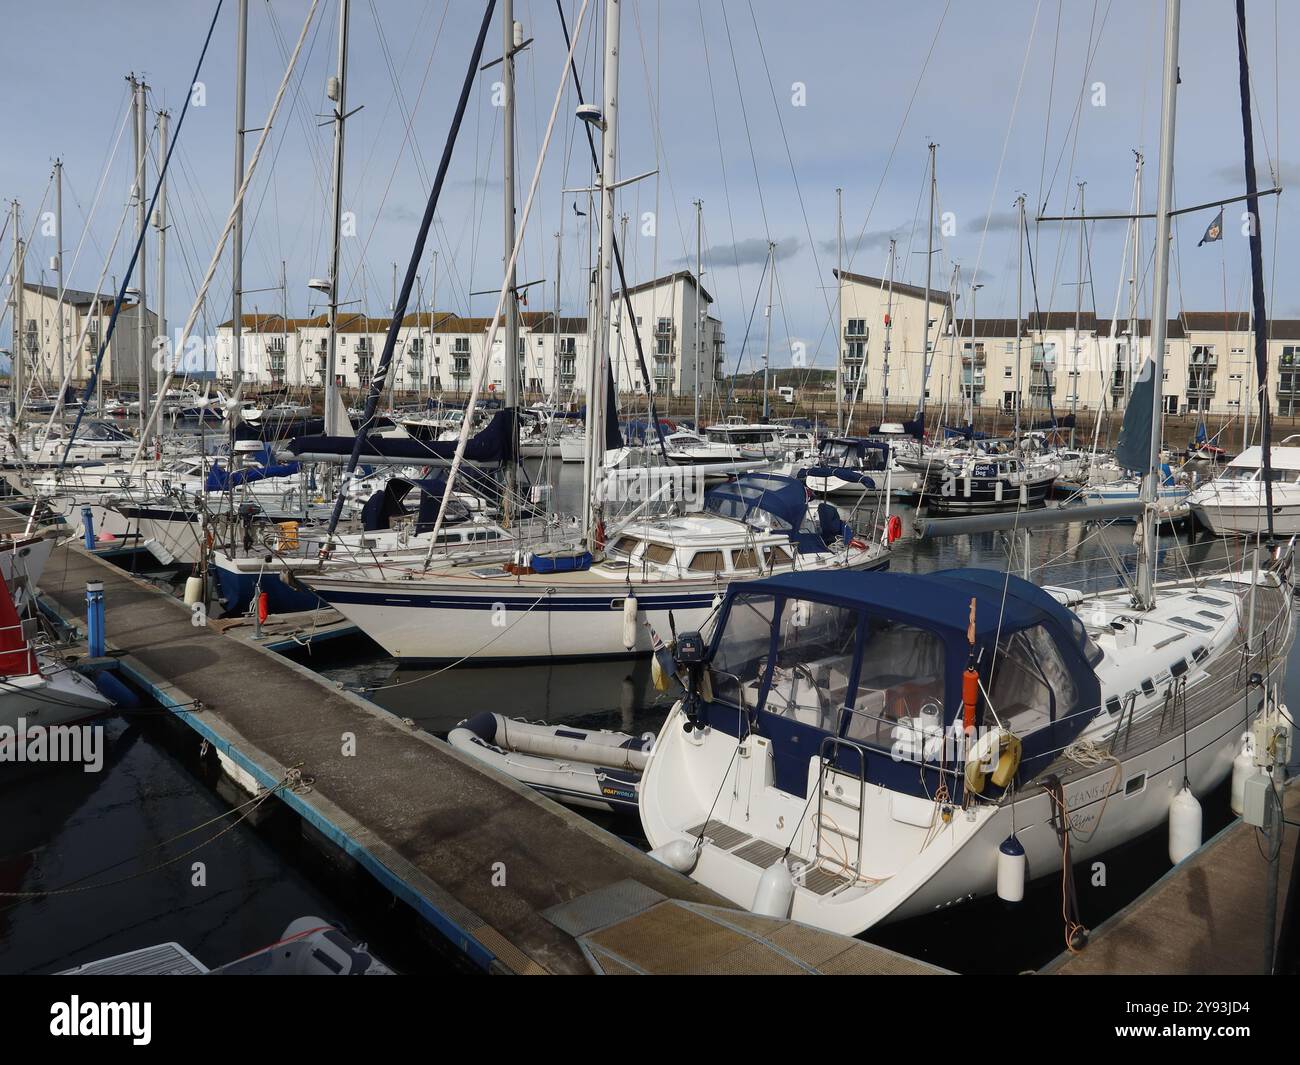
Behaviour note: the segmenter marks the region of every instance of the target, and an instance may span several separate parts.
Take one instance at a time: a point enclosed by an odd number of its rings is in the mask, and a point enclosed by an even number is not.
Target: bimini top
[[[755,581],[738,582],[730,586],[729,594],[773,594],[809,599],[851,609],[856,608],[943,633],[955,642],[966,643],[971,600],[976,600],[976,645],[988,647],[1018,631],[1044,624],[1058,643],[1089,672],[1096,654],[1078,617],[1044,590],[1016,576],[992,570],[965,568],[922,574],[846,571],[793,572]]]
[[[750,473],[706,491],[703,507],[706,512],[756,525],[766,524],[775,531],[794,534],[799,531],[807,510],[807,494],[802,482],[794,478],[768,473]]]

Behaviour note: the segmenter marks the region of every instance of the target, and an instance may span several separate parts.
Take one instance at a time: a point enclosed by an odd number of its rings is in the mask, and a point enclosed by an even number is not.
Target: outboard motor
[[[684,729],[688,732],[705,726],[699,715],[703,672],[705,661],[705,643],[699,631],[681,633],[677,638],[674,650],[674,658],[678,668],[679,677],[684,671],[686,678],[686,693],[684,697],[684,711],[687,719]]]

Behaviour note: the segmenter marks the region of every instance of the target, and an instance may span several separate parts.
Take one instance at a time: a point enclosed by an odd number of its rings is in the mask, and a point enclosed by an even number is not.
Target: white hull
[[[686,731],[680,703],[663,727],[641,782],[640,809],[645,836],[656,850],[680,841],[692,845],[708,820],[692,877],[742,907],[754,905],[762,875],[788,846],[797,869],[791,919],[852,936],[875,925],[929,913],[997,891],[999,845],[1015,832],[1026,853],[1030,878],[1061,876],[1061,848],[1051,821],[1051,800],[1039,785],[1044,774],[1021,786],[1021,797],[1011,800],[975,801],[966,812],[957,806],[945,825],[935,800],[884,787],[830,767],[823,777],[820,753],[810,750],[804,794],[774,787],[774,743],[758,733],[738,739],[717,729]],[[1187,675],[1188,727],[1185,740],[1177,710],[1167,721],[1160,709],[1164,692],[1154,686],[1129,731],[1096,742],[1116,759],[1084,764],[1064,756],[1046,770],[1060,775],[1070,816],[1072,859],[1078,863],[1166,824],[1171,802],[1186,776],[1195,794],[1203,797],[1230,775],[1239,737],[1264,703],[1263,690],[1246,686],[1243,671],[1274,664],[1266,684],[1280,689],[1293,631],[1289,586],[1259,587],[1256,640],[1267,630],[1270,648],[1243,667],[1237,626],[1193,639],[1210,641],[1215,650]],[[1115,658],[1102,692],[1122,692],[1167,652],[1158,640],[1151,655],[1135,645]],[[1187,593],[1173,608],[1175,621],[1201,604]],[[1092,724],[1117,731],[1116,720],[1101,709]],[[867,747],[867,759],[891,759],[890,752]]]
[[[303,582],[356,625],[393,657],[412,664],[454,661],[497,662],[525,660],[614,658],[651,654],[653,647],[647,623],[666,640],[671,632],[698,629],[707,619],[727,583],[726,577],[663,581],[586,579],[565,581],[566,575],[478,578],[466,568],[461,574],[439,581],[362,580],[324,575],[308,577]],[[876,545],[851,551],[847,560],[817,567],[802,565],[800,569],[869,569],[887,566],[888,552]],[[628,595],[638,600],[631,641],[626,638],[624,615]],[[735,579],[753,578],[757,573],[737,574]]]

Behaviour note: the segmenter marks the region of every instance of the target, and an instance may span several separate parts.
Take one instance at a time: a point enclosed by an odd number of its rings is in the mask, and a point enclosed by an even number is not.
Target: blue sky
[[[940,210],[954,216],[934,273],[941,286],[957,261],[967,282],[980,269],[979,314],[1014,314],[1016,237],[1011,218],[1016,193],[1056,214],[1074,211],[1077,181],[1086,181],[1090,210],[1128,210],[1134,148],[1147,154],[1145,207],[1155,206],[1163,3],[1102,0],[873,3],[624,0],[620,175],[660,171],[620,194],[619,212],[629,215],[626,259],[632,283],[695,262],[694,200],[703,199],[707,279],[736,361],[757,291],[768,239],[779,243],[773,362],[787,364],[790,344],[803,341],[818,366],[831,365],[836,186],[843,187],[846,267],[881,275],[889,235],[899,237],[898,278],[924,280],[926,144],[937,141]],[[34,225],[55,156],[65,162],[65,258],[72,286],[93,286],[115,230],[130,181],[130,134],[123,138],[94,220],[85,222],[125,111],[127,72],[145,72],[155,106],[179,110],[216,0],[60,0],[6,10],[6,39],[27,42],[0,69],[6,113],[0,196],[22,201],[25,229]],[[345,206],[357,216],[357,235],[344,243],[345,297],[378,316],[389,310],[394,260],[404,269],[483,8],[471,0],[353,0],[349,108]],[[336,2],[322,0],[290,93],[250,194],[244,275],[245,310],[279,311],[278,286],[281,260],[286,261],[291,315],[316,310],[306,280],[327,273],[330,139],[323,86],[335,62]],[[231,198],[235,3],[225,0],[203,74],[207,105],[189,109],[170,187],[168,317],[178,326],[188,309]],[[500,109],[491,102],[494,67],[479,75],[423,269],[426,304],[433,249],[438,249],[438,307],[488,314],[496,297],[468,294],[500,285]],[[1232,4],[1186,0],[1183,17],[1175,196],[1182,205],[1242,192],[1241,133]],[[562,301],[565,311],[582,314],[588,238],[560,190],[588,184],[587,149],[571,113],[576,100],[567,90],[524,251],[520,280],[547,279],[530,293],[530,309],[550,307],[561,210],[564,214]],[[1285,57],[1300,32],[1300,7],[1271,0],[1249,0],[1257,157],[1267,185],[1270,159],[1286,183],[1296,176],[1295,130],[1277,104],[1300,97],[1300,71]],[[1195,248],[1214,211],[1184,218],[1176,228],[1172,309],[1248,305],[1249,263],[1235,208],[1229,206],[1223,243]],[[561,72],[563,50],[554,0],[516,0],[516,15],[535,42],[518,63],[519,190],[524,195]],[[310,3],[305,0],[252,0],[247,124],[260,127]],[[1265,266],[1274,316],[1300,317],[1300,229],[1289,196],[1263,207]],[[1074,307],[1076,226],[1034,229],[1039,306]],[[1090,235],[1096,309],[1109,318],[1121,272],[1124,226],[1098,223]],[[600,97],[596,42],[584,31],[578,58],[588,99]],[[216,275],[207,327],[229,314],[229,262]],[[53,254],[53,240],[36,233],[31,246],[30,273]],[[762,351],[761,297],[748,352]],[[129,253],[120,245],[111,270],[121,273]],[[493,27],[487,54],[499,53],[500,30]],[[655,213],[654,236],[642,231],[645,213]],[[562,0],[572,28],[579,4]]]

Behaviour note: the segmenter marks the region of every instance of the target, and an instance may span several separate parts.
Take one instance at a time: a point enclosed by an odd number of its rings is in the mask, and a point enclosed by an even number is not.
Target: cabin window
[[[992,707],[1001,721],[1021,736],[1058,718],[1058,706],[1066,713],[1071,712],[1077,703],[1078,692],[1075,680],[1049,632],[1041,625],[1019,631],[999,644],[989,696]]]
[[[764,710],[830,732],[837,732],[841,711],[846,699],[857,641],[859,613],[855,610],[808,600],[792,599],[784,601],[778,621],[776,658],[772,670],[771,684]]]
[[[758,568],[757,553],[754,548],[745,548],[732,551],[732,570],[750,570]]]
[[[658,564],[668,564],[674,556],[674,549],[669,545],[650,543],[644,548],[642,559]]]
[[[635,536],[622,536],[616,542],[611,549],[611,553],[620,553],[630,555],[634,553],[640,542]]]
[[[735,706],[757,707],[760,687],[771,645],[771,632],[775,606],[771,595],[737,595],[729,608],[725,626],[710,665],[710,677],[714,699]]]
[[[764,548],[765,559],[768,566],[783,565],[789,564],[792,560],[792,556],[790,552],[781,546],[772,546]]]
[[[888,619],[869,618],[865,634],[856,697],[849,703],[851,710],[845,735],[850,739],[891,749],[896,742],[903,742],[910,757],[914,741],[925,735],[927,717],[941,725],[943,714],[946,654],[942,639],[931,631]]]
[[[717,573],[723,569],[723,559],[722,552],[718,550],[711,551],[700,551],[695,553],[690,562],[688,567],[691,572],[700,572]]]

